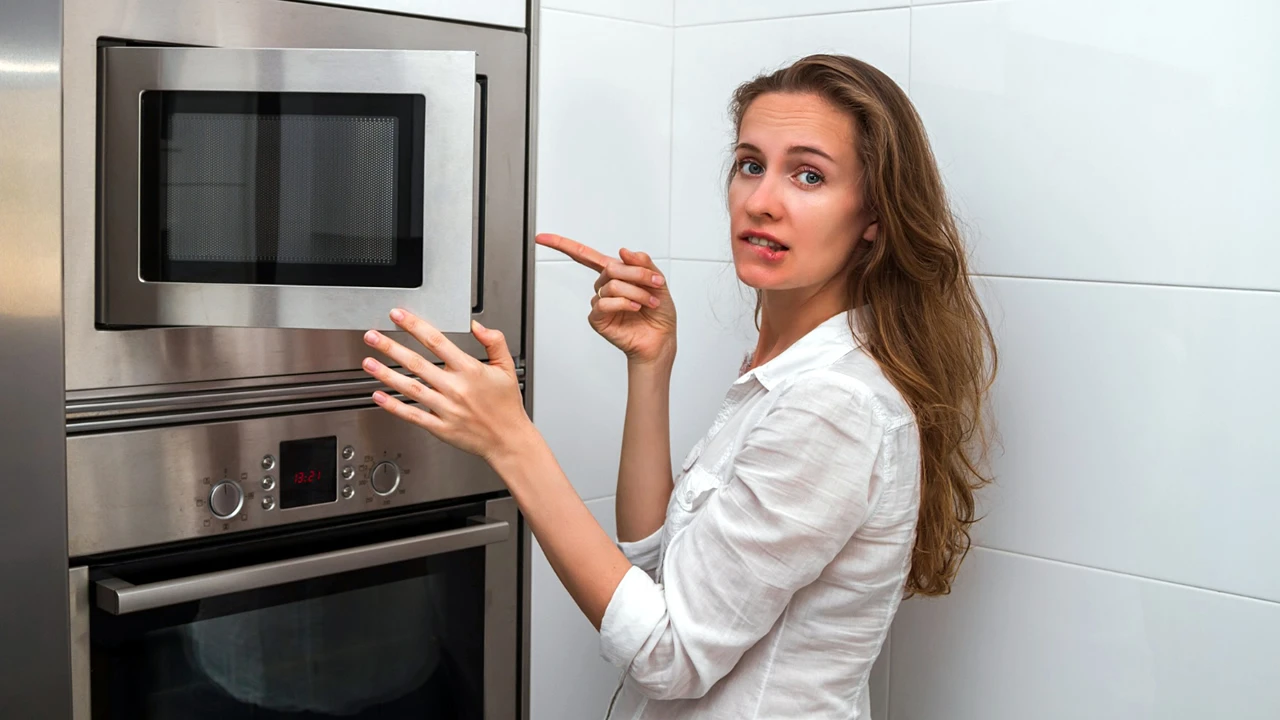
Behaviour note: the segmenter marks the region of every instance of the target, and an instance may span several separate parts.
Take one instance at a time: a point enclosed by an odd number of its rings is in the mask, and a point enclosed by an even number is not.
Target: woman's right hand
[[[535,239],[537,243],[561,252],[577,262],[598,272],[591,301],[590,325],[602,336],[625,353],[630,361],[644,363],[669,362],[674,359],[676,348],[676,313],[664,276],[647,254],[620,250],[621,260],[612,258],[578,242],[553,234],[538,234]]]

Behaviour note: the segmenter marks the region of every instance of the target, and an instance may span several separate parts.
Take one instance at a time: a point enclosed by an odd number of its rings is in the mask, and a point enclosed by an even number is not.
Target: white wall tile
[[[1280,685],[1276,681],[1276,647],[1280,646],[1280,605],[980,549],[966,559],[953,595],[937,599],[915,598],[904,602],[893,630],[891,720],[1079,720],[1132,720],[1136,718],[1270,720],[1280,716]]]
[[[655,258],[669,257],[670,125],[673,29],[552,10],[542,12],[538,161],[538,231],[566,235],[615,255],[619,247],[648,252]],[[563,257],[553,251],[537,247],[539,260]]]
[[[763,19],[794,17],[908,6],[910,0],[793,0],[789,3],[776,0],[675,0],[675,24],[681,26]]]
[[[669,27],[673,25],[674,0],[543,0],[542,9],[557,9],[660,25]]]
[[[1280,379],[1274,359],[1280,352],[1280,294],[1032,280],[991,279],[984,282],[997,329],[1001,361],[994,402],[1004,449],[995,466],[998,485],[983,490],[983,503],[990,514],[975,527],[977,540],[987,546],[1280,601],[1280,573],[1259,560],[1263,548],[1280,548],[1280,525],[1273,521],[1280,496],[1273,437],[1280,424]]]
[[[753,319],[754,294],[739,282],[732,263],[699,261],[673,260],[670,275],[670,288],[678,313],[678,355],[673,375],[671,405],[671,437],[673,465],[677,468],[692,447],[708,430],[720,405],[737,374],[745,354],[754,349],[756,338]]]
[[[1274,130],[1280,110],[1280,45],[1274,41],[1280,22],[1280,3],[1239,0],[1152,3],[1145,0],[1014,0],[944,5],[913,10],[911,92],[929,128],[958,206],[977,231],[977,268],[991,274],[1251,288],[1280,289],[1280,244],[1273,241],[1280,222],[1280,134]]]
[[[772,71],[806,55],[823,52],[847,53],[874,64],[905,87],[909,55],[909,10],[888,10],[816,17],[679,28],[675,31],[675,76],[673,125],[672,212],[672,258],[726,260],[731,259],[723,182],[731,155],[733,132],[728,116],[729,99],[737,86],[763,72]]]
[[[621,672],[601,657],[599,636],[558,579],[536,541],[532,550],[530,702],[531,720],[565,720],[603,717]],[[616,540],[613,496],[587,502],[588,508],[610,536]]]

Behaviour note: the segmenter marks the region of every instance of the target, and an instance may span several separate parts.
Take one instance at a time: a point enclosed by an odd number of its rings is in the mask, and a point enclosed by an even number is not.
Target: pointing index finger
[[[575,261],[597,272],[601,272],[609,264],[615,260],[601,253],[586,245],[562,236],[553,234],[539,234],[534,238],[537,243],[566,254]]]

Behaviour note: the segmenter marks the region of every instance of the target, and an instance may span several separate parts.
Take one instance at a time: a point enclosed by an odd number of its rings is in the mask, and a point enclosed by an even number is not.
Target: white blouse
[[[601,624],[602,655],[625,672],[607,716],[615,720],[801,718],[869,719],[868,678],[903,594],[914,539],[920,492],[918,433],[912,412],[872,358],[858,347],[844,313],[829,319],[768,363],[742,374],[731,387],[708,434],[689,452],[669,503],[665,524],[649,538],[619,545],[633,564],[613,594]]]

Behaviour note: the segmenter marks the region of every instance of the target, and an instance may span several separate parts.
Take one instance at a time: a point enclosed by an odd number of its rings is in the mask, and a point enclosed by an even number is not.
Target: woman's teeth
[[[780,251],[785,249],[785,246],[762,237],[750,236],[745,239],[751,244],[767,248],[774,251]]]

